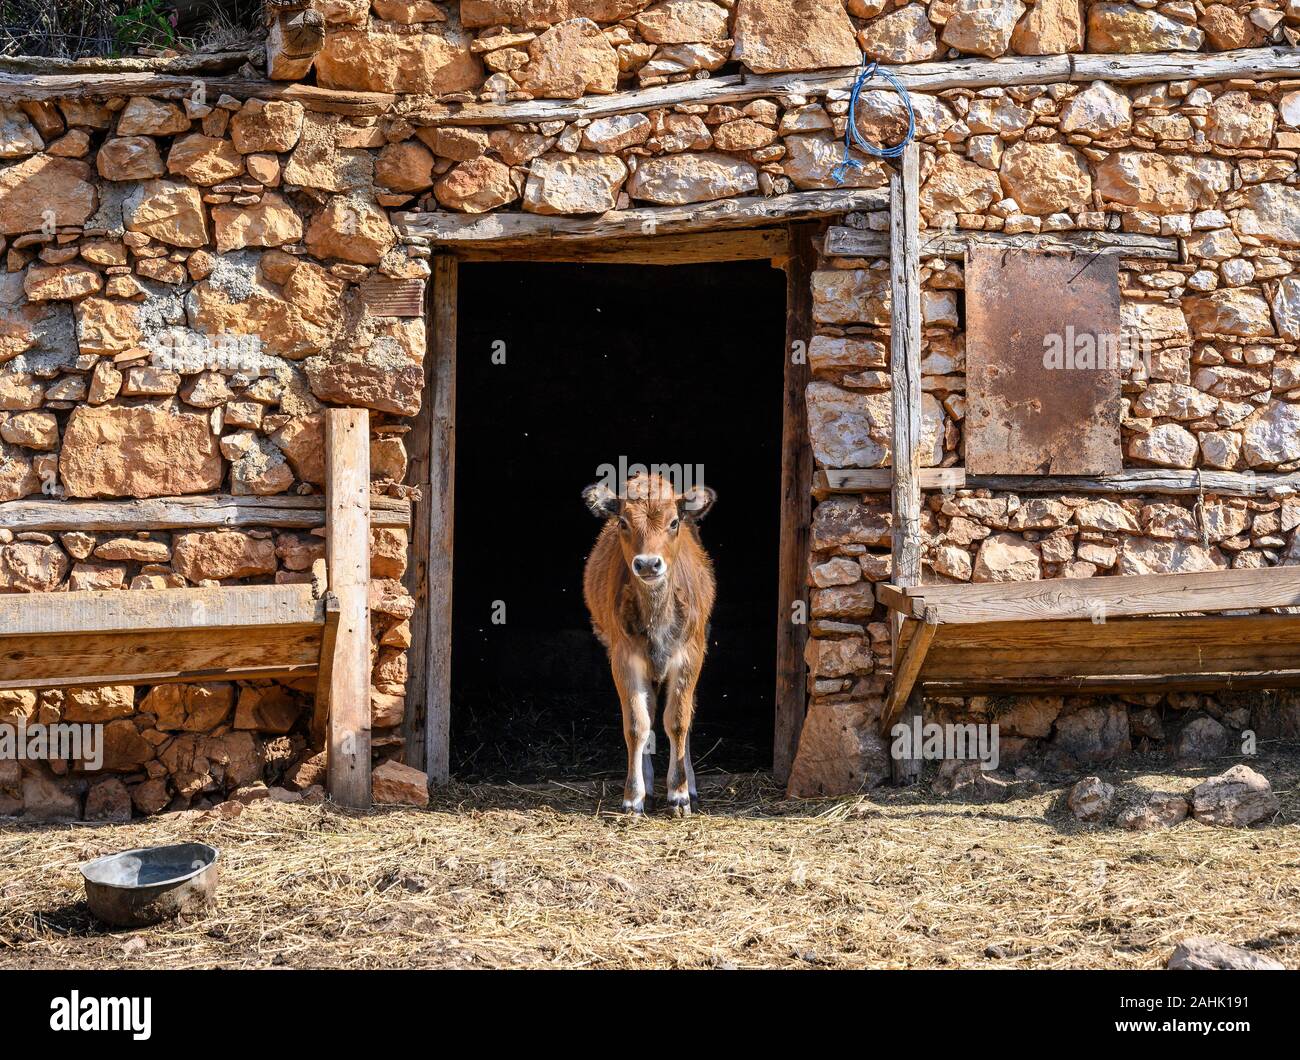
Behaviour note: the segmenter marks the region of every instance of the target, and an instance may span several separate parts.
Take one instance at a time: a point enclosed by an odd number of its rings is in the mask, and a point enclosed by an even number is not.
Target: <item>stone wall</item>
[[[1165,2],[1117,3],[1110,0],[931,0],[930,4],[881,0],[592,0],[461,0],[460,4],[410,0],[316,0],[328,26],[324,48],[316,62],[317,83],[331,88],[461,96],[501,101],[537,98],[567,98],[694,79],[738,64],[757,74],[855,66],[863,55],[889,63],[919,62],[960,56],[1049,55],[1076,52],[1116,53],[1220,50],[1293,42],[1293,25],[1300,24],[1300,11],[1273,1],[1235,3]]]
[[[461,0],[321,0],[329,31],[311,77],[321,89],[406,92],[379,116],[351,117],[281,99],[123,97],[29,102],[0,110],[0,497],[139,497],[218,492],[259,495],[320,492],[326,404],[371,408],[373,490],[408,497],[404,436],[421,400],[424,321],[377,314],[374,284],[427,277],[429,242],[393,227],[394,208],[567,215],[841,187],[884,187],[888,170],[865,155],[841,173],[848,88],[811,96],[794,85],[746,103],[634,107],[614,116],[475,126],[436,124],[446,104],[576,98],[748,69],[759,73],[855,66],[864,52],[891,61],[1059,52],[1221,49],[1292,40],[1300,12],[1270,4],[1114,4],[969,0],[897,5],[835,0]],[[1137,87],[1061,85],[913,95],[923,152],[923,223],[1016,233],[1078,229],[1162,233],[1180,240],[1181,264],[1124,264],[1124,326],[1154,340],[1157,354],[1126,377],[1125,449],[1129,465],[1272,470],[1300,467],[1300,281],[1291,275],[1299,248],[1300,83],[1179,83]],[[212,803],[259,778],[310,787],[321,764],[305,737],[310,689],[268,684],[2,695],[0,717],[101,717],[112,729],[113,779],[91,785],[65,768],[0,771],[0,811],[142,812]],[[928,579],[987,580],[1268,565],[1295,559],[1297,511],[1291,499],[1025,498],[959,493],[927,499]],[[872,584],[888,577],[889,517],[883,496],[823,498],[816,511],[811,562],[810,708],[794,789],[828,791],[878,778],[885,760],[870,724],[889,674],[885,629]],[[156,587],[306,579],[320,537],[259,529],[193,534],[15,534],[0,523],[0,592]],[[888,288],[883,260],[822,259],[813,279],[816,328],[808,402],[814,458],[821,467],[879,467],[888,461]],[[926,463],[960,465],[965,382],[960,265],[924,262]],[[375,535],[373,720],[378,753],[399,756],[410,601],[401,586],[407,540],[386,530]],[[1069,751],[1071,731],[1099,732],[1114,749],[1156,730],[1114,706],[1035,700],[1015,734]],[[900,136],[903,110],[892,92],[870,89],[859,100],[859,130],[876,143]],[[1238,726],[1238,709],[1219,699],[1192,697],[1215,725]],[[836,222],[884,231],[888,216],[866,213]],[[1137,703],[1141,708],[1186,710],[1192,698]],[[938,704],[939,711],[988,711],[979,702]]]
[[[426,277],[428,250],[401,245],[374,190],[376,124],[311,113],[296,103],[123,97],[104,100],[25,103],[0,112],[0,502],[26,498],[137,498],[202,493],[264,496],[321,493],[324,480],[324,408],[330,404],[370,407],[372,492],[407,497],[404,417],[419,409],[425,336],[422,318],[376,316],[365,294],[367,281]],[[2,763],[0,813],[111,815],[208,805],[255,781],[295,778],[308,788],[320,773],[306,736],[315,681],[0,693],[0,719],[106,723],[108,779],[81,776],[67,764]],[[305,582],[324,545],[320,534],[265,529],[116,534],[12,532],[0,511],[0,593]],[[381,758],[400,753],[411,601],[400,583],[408,559],[406,530],[372,531],[373,739]]]
[[[947,92],[915,99],[924,143],[920,195],[924,226],[1020,233],[1084,230],[1160,234],[1178,239],[1179,263],[1121,260],[1122,323],[1128,338],[1144,340],[1148,356],[1133,358],[1123,379],[1125,466],[1267,472],[1300,469],[1300,192],[1295,185],[1300,139],[1290,126],[1296,83],[1157,84],[1126,89],[1102,83]],[[1291,496],[1041,496],[962,490],[926,496],[924,582],[988,582],[1256,568],[1300,561],[1300,501]],[[800,792],[844,790],[888,775],[884,746],[871,734],[888,680],[890,637],[872,586],[890,576],[888,495],[825,497],[814,510],[811,571],[810,712],[792,788]],[[1152,694],[1124,699],[1041,697],[938,701],[931,708],[938,719],[1001,720],[1004,760],[1040,750],[1079,765],[1146,743],[1189,755],[1227,748],[1247,726],[1271,735],[1300,733],[1300,702],[1288,695],[1214,696]],[[890,435],[888,380],[888,274],[885,261],[823,258],[813,284],[817,334],[810,347],[809,423],[818,467],[872,467],[887,464]],[[960,466],[965,383],[961,264],[934,258],[923,262],[923,464]],[[887,229],[889,217],[871,214],[849,219],[862,228]]]

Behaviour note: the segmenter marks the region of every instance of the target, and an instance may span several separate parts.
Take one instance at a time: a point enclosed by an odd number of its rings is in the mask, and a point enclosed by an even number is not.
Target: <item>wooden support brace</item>
[[[370,561],[369,504],[369,415],[366,409],[328,409],[326,446],[327,558],[332,594],[337,600],[338,612],[330,670],[328,710],[328,787],[333,800],[347,807],[369,807],[371,800],[370,698],[370,630],[368,600]]]
[[[881,719],[881,733],[887,734],[896,716],[911,697],[914,687],[938,628],[937,615],[931,610],[926,612],[923,620],[905,619],[903,628],[899,632],[898,641],[903,644],[901,655],[895,655],[890,691]]]

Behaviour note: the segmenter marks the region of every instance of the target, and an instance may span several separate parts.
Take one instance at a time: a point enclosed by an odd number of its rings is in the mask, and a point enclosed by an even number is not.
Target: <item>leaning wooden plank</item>
[[[733,229],[608,240],[540,241],[525,245],[500,246],[477,244],[452,248],[457,259],[462,261],[563,262],[651,265],[674,265],[707,262],[783,259],[788,253],[786,228]]]
[[[64,632],[35,636],[7,633],[0,637],[0,688],[43,688],[114,684],[152,684],[173,681],[228,680],[309,675],[317,670],[322,624],[291,626],[238,626],[223,628],[158,628],[111,632]],[[118,595],[157,595],[152,591],[120,591]],[[53,599],[58,594],[39,594]]]
[[[1085,619],[1101,623],[1118,617],[1300,606],[1300,566],[1282,566],[1273,568],[1229,570],[1189,574],[1162,574],[959,585],[899,586],[906,596],[923,596],[925,609],[933,609],[940,623],[962,625],[996,622],[1038,623],[1047,620]]]
[[[1012,234],[972,231],[924,232],[920,242],[920,256],[962,259],[971,246],[988,246],[1005,249],[1056,250],[1087,254],[1112,253],[1136,259],[1179,261],[1178,238],[1136,234],[1081,231],[1037,234]],[[824,251],[828,256],[851,257],[886,257],[889,252],[887,233],[832,225],[825,236]]]
[[[823,217],[859,210],[881,209],[888,205],[888,194],[880,189],[850,189],[842,190],[798,192],[770,197],[743,197],[677,206],[646,207],[605,213],[595,217],[573,217],[520,213],[491,213],[476,215],[451,212],[406,212],[395,216],[395,226],[402,235],[427,237],[435,243],[456,245],[528,243],[540,240],[604,240],[708,230],[757,227],[775,222]]]
[[[859,469],[827,469],[816,472],[813,481],[813,492],[842,493],[888,492],[892,489],[893,477],[891,469],[887,467]],[[934,468],[918,468],[917,477],[921,491],[950,490],[966,488],[966,474],[962,467]]]
[[[16,533],[30,531],[52,533],[73,531],[123,533],[139,531],[208,529],[225,527],[312,528],[325,526],[325,499],[321,496],[239,496],[215,494],[138,500],[64,500],[22,499],[0,503],[0,526]],[[404,528],[410,524],[410,501],[371,496],[372,526]]]
[[[366,409],[331,408],[327,412],[326,449],[327,527],[326,546],[331,588],[340,608],[334,646],[329,699],[327,774],[330,796],[343,806],[365,807],[371,804],[370,694],[370,628],[367,598],[370,568],[369,511],[369,415]]]
[[[215,588],[85,591],[27,594],[0,594],[0,631],[2,635],[28,637],[67,633],[86,635],[130,631],[158,631],[165,633],[172,630],[318,625],[324,622],[323,603],[313,597],[311,585],[292,585],[246,585]]]
[[[899,631],[899,643],[903,643],[901,654],[895,662],[886,704],[881,716],[880,727],[882,733],[887,733],[901,710],[910,700],[918,676],[922,669],[938,628],[933,615],[928,614],[923,620],[905,619],[905,628],[910,628],[910,637],[904,637],[903,630]]]
[[[328,736],[329,708],[333,677],[333,665],[341,608],[337,597],[332,592],[324,595],[325,619],[321,636],[316,694],[310,731],[313,747],[325,746]]]

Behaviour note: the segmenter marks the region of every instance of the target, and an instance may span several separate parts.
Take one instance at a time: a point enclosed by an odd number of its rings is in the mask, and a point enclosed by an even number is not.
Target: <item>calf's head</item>
[[[583,491],[584,501],[598,518],[617,521],[618,540],[629,571],[644,584],[655,585],[668,576],[678,555],[683,525],[688,522],[696,522],[706,514],[716,499],[715,491],[705,486],[694,486],[679,495],[668,480],[656,475],[638,475],[628,480],[622,497],[602,483],[593,484]]]

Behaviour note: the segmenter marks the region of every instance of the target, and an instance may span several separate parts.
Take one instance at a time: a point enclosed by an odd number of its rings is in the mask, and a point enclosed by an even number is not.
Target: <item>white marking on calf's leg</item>
[[[619,651],[612,667],[622,706],[624,735],[628,756],[628,767],[624,790],[623,809],[628,812],[644,813],[647,789],[642,769],[653,725],[652,694],[646,661],[638,654],[630,650]]]
[[[668,677],[668,691],[664,719],[670,747],[667,781],[667,801],[671,812],[677,817],[690,814],[694,785],[693,771],[689,762],[689,736],[694,707],[694,692],[699,670],[686,655],[679,653],[670,666]]]

